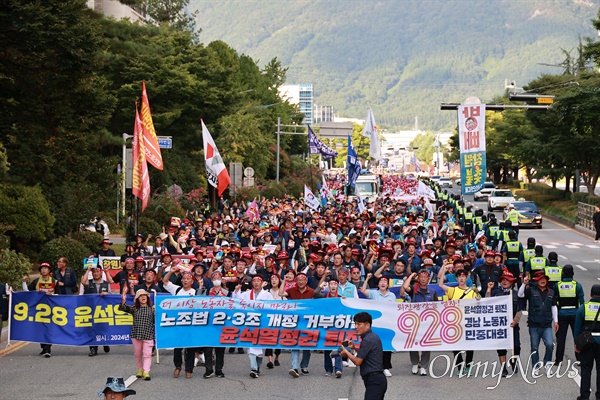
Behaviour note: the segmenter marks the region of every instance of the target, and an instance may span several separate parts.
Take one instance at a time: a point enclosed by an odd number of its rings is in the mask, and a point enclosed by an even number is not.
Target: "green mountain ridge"
[[[421,129],[452,129],[457,118],[454,113],[440,111],[440,103],[459,102],[470,96],[477,96],[484,102],[504,93],[504,79],[513,80],[520,86],[543,74],[557,74],[563,72],[559,67],[543,66],[538,63],[559,64],[566,58],[561,48],[569,51],[577,45],[579,38],[597,35],[590,21],[597,15],[600,2],[588,0],[549,0],[511,1],[505,0],[343,1],[339,0],[291,1],[190,0],[190,8],[198,11],[197,25],[202,29],[200,40],[206,43],[216,40],[223,40],[241,53],[245,53],[263,64],[275,56],[288,68],[287,83],[314,83],[315,104],[334,106],[337,115],[365,118],[368,107],[372,107],[379,125],[393,129],[411,128],[417,115]]]

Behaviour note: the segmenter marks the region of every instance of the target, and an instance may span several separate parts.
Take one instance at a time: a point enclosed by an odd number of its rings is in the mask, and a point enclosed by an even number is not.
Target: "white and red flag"
[[[231,180],[226,167],[220,155],[212,137],[202,119],[201,120],[203,139],[205,164],[207,179],[210,185],[217,188],[218,195],[220,196],[229,185]]]

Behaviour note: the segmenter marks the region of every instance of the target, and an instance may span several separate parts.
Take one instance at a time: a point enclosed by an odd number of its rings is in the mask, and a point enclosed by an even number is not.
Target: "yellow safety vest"
[[[552,281],[557,282],[561,280],[562,276],[562,267],[560,266],[546,266],[545,268],[545,272],[548,276],[550,281]]]
[[[535,249],[528,249],[530,248],[523,250],[524,261],[525,263],[529,261],[535,254]]]
[[[576,295],[577,282],[573,280],[571,281],[561,281],[557,283],[557,287],[558,295],[557,304],[559,308],[564,309],[573,309],[578,307],[577,293]]]
[[[546,266],[546,259],[542,256],[536,256],[531,258],[529,262],[530,262],[531,269],[532,271],[536,271],[544,269]]]
[[[600,302],[593,302],[589,301],[589,302],[584,303],[584,321],[585,321],[583,330],[590,331],[596,317],[596,315],[600,306]],[[598,320],[595,325],[593,332],[600,332],[600,314]]]

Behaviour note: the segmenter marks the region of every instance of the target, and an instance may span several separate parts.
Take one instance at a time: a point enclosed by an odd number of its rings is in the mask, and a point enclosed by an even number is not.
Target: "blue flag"
[[[348,176],[348,187],[355,188],[355,183],[357,179],[360,174],[361,170],[360,162],[351,140],[351,136],[348,134],[348,150],[347,154]]]
[[[310,126],[306,126],[308,127],[308,134],[309,154],[321,154],[325,158],[332,158],[337,157],[338,153],[323,143],[315,134]]]

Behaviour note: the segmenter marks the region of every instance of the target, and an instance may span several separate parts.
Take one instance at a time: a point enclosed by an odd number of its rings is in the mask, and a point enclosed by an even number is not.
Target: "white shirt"
[[[169,281],[165,286],[164,284],[164,289],[168,291],[170,294],[178,296],[194,296],[196,295],[196,291],[193,287],[188,290],[186,290],[182,287],[178,285],[176,285]],[[180,288],[179,292],[176,291]]]
[[[268,291],[261,289],[259,293],[254,295],[252,299],[251,298],[251,293],[255,289],[251,289],[243,292],[235,291],[233,292],[232,297],[235,298],[244,300],[274,300],[272,294]]]

